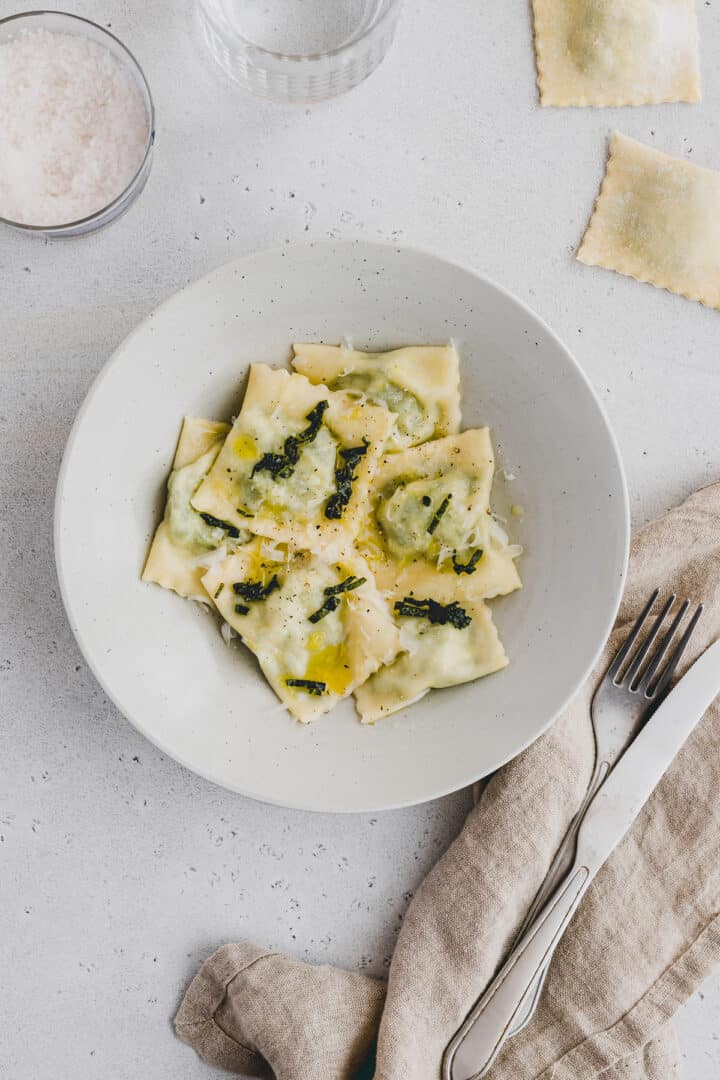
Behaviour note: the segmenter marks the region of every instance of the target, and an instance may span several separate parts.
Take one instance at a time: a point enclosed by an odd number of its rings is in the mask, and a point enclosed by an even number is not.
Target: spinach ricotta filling
[[[448,558],[451,552],[454,558],[453,567],[456,573],[473,573],[483,551],[472,551],[477,546],[475,534],[478,525],[473,507],[473,479],[460,473],[429,479],[406,480],[390,486],[381,495],[376,508],[376,520],[390,553],[399,560],[422,556],[431,561],[437,561],[443,551]]]
[[[340,376],[329,385],[332,390],[343,390],[363,395],[373,404],[384,406],[397,416],[397,429],[402,436],[412,438],[413,442],[421,442],[433,436],[437,419],[437,408],[431,416],[427,409],[414,394],[398,385],[380,371],[353,371]]]
[[[172,471],[168,480],[165,519],[172,538],[177,543],[186,547],[213,549],[229,538],[242,544],[249,539],[249,535],[236,527],[209,514],[196,511],[191,504],[192,497],[217,457],[217,449],[213,448],[193,462],[181,468]]]

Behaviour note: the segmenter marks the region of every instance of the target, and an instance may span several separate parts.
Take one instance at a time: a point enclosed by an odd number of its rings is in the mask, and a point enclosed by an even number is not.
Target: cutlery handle
[[[517,942],[503,965],[447,1048],[443,1063],[443,1080],[478,1080],[489,1070],[507,1038],[527,992],[539,972],[546,966],[576,909],[591,879],[589,867],[581,865],[573,868],[535,922]]]
[[[517,942],[524,936],[557,888],[561,880],[565,878],[572,868],[576,856],[577,836],[589,806],[608,774],[611,766],[608,761],[602,760],[596,766],[585,796],[563,840],[517,935]],[[513,1037],[525,1028],[532,1018],[537,1008],[550,961],[549,960],[537,974],[523,1000],[523,1008],[518,1010],[511,1029],[507,1033],[508,1038]]]
[[[561,880],[565,878],[574,864],[576,853],[577,835],[590,805],[611,769],[608,761],[602,759],[596,766],[588,788],[581,804],[571,822],[561,844],[518,933],[517,941],[523,937],[549,899],[555,892]]]

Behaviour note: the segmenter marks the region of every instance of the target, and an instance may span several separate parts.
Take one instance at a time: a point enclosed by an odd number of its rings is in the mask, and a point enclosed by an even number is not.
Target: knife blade
[[[646,802],[720,689],[720,639],[707,649],[671,691],[621,757],[591,803],[578,834],[576,856],[573,866],[541,913],[515,945],[507,959],[447,1047],[443,1062],[443,1080],[478,1080],[488,1071],[503,1045],[529,985],[542,966],[547,964],[591,881],[631,827]]]

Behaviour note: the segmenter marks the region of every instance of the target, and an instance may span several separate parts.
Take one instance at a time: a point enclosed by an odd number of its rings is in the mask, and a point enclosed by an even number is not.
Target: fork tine
[[[617,674],[635,642],[659,594],[659,589],[655,589],[647,603],[615,657],[610,666],[607,675],[614,681]]]
[[[697,608],[680,640],[675,647],[661,675],[651,690],[646,686],[645,696],[654,700],[661,699],[683,654],[703,612],[704,608],[701,603]]]
[[[685,600],[680,606],[672,621],[670,626],[661,641],[651,661],[648,665],[641,680],[632,689],[646,693],[647,689],[663,661],[678,628],[689,607],[689,601]]]
[[[633,658],[622,681],[632,689],[636,689],[635,685],[639,671],[650,649],[658,634],[665,619],[673,605],[676,598],[675,594],[671,594],[654,621],[650,631]]]

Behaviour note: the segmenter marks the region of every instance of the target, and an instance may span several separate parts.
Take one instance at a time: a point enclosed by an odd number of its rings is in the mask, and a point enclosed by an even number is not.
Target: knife
[[[621,757],[591,803],[578,834],[575,863],[539,915],[514,946],[511,953],[446,1049],[443,1061],[442,1080],[478,1080],[487,1073],[499,1053],[522,1005],[524,996],[541,967],[547,964],[589,885],[627,831],[720,689],[720,639],[707,649],[671,691]]]

